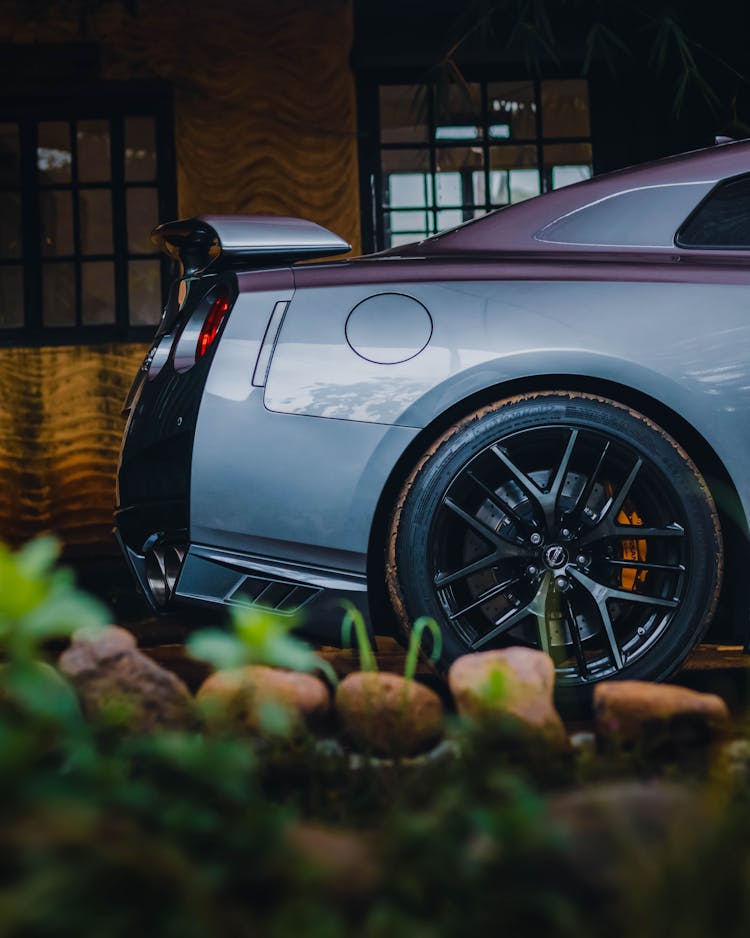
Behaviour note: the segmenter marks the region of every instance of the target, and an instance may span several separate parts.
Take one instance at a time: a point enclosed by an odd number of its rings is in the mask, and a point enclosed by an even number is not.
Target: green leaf
[[[377,663],[362,614],[350,600],[344,600],[340,603],[346,611],[342,624],[342,647],[352,647],[352,627],[356,637],[360,660],[360,670],[373,672],[378,671]]]
[[[246,648],[241,641],[223,631],[216,629],[206,629],[195,633],[188,638],[187,649],[190,656],[196,659],[206,661],[218,670],[224,670],[237,668],[249,663],[249,656]]]
[[[416,670],[417,660],[424,632],[427,628],[431,634],[433,639],[430,654],[431,661],[438,661],[442,652],[442,633],[436,621],[430,617],[423,616],[417,619],[412,627],[406,659],[404,675],[407,680],[413,680]]]

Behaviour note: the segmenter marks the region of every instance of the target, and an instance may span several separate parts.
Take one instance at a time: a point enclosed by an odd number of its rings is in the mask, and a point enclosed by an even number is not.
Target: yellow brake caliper
[[[633,539],[622,540],[622,560],[645,562],[647,553],[647,541],[643,539]],[[646,576],[646,571],[623,567],[621,573],[620,586],[625,590],[634,591],[637,583],[642,583]],[[640,516],[634,511],[629,514],[620,509],[617,519],[618,524],[624,525],[642,526],[643,522]]]

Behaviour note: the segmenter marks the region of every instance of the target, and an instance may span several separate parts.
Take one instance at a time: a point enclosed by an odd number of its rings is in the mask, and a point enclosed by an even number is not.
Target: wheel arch
[[[731,629],[724,637],[750,644],[750,598],[744,586],[742,558],[750,548],[748,522],[736,487],[725,465],[705,437],[674,410],[645,392],[619,382],[576,374],[559,373],[527,376],[489,386],[460,400],[442,412],[420,431],[405,450],[392,470],[382,491],[373,518],[368,545],[367,566],[368,591],[373,622],[380,633],[395,634],[393,626],[394,614],[388,594],[385,576],[385,552],[389,522],[398,494],[426,448],[454,423],[474,411],[495,401],[525,393],[560,390],[586,393],[611,400],[632,408],[650,419],[676,440],[694,462],[706,481],[717,506],[725,547],[725,569],[716,622],[731,615]]]

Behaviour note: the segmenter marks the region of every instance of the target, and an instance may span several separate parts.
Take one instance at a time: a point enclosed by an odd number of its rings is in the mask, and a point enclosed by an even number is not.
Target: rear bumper
[[[118,523],[115,535],[133,576],[149,607],[158,614],[187,604],[211,607],[228,606],[250,607],[294,621],[299,632],[317,642],[339,646],[341,640],[342,600],[350,600],[360,611],[372,633],[365,575],[305,565],[183,542],[175,531],[153,531],[138,548],[124,536],[123,526]]]

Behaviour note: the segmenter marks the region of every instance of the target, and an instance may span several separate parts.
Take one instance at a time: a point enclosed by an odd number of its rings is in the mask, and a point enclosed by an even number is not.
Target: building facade
[[[346,238],[357,253],[415,240],[507,204],[607,169],[709,142],[717,119],[699,107],[673,121],[670,91],[632,68],[625,81],[599,64],[582,76],[582,50],[566,39],[555,65],[541,70],[468,44],[455,80],[445,83],[436,67],[456,3],[335,0],[215,1],[210,6],[182,0],[21,3],[0,0],[0,319],[0,539],[16,544],[46,529],[60,534],[71,558],[114,550],[110,534],[117,452],[123,425],[120,408],[154,328],[171,274],[169,263],[155,253],[147,235],[158,221],[204,213],[265,213],[308,217]]]

